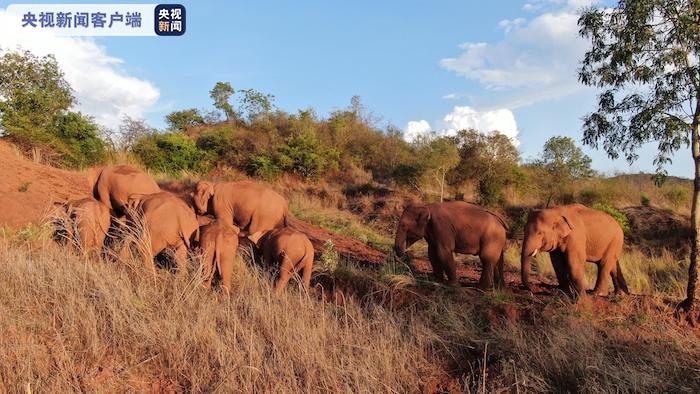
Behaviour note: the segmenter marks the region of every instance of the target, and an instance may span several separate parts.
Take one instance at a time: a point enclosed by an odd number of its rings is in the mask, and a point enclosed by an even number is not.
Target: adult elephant
[[[114,216],[120,217],[124,215],[124,207],[129,197],[133,194],[150,194],[162,192],[154,180],[147,174],[135,167],[130,165],[117,165],[95,169],[91,178],[95,179],[91,184],[93,197],[104,204]]]
[[[138,240],[130,240],[139,243],[138,248],[145,266],[154,267],[152,258],[170,247],[174,252],[174,257],[178,273],[186,273],[187,252],[199,241],[199,223],[193,210],[183,200],[168,192],[161,192],[153,194],[133,194],[129,197],[125,207],[128,214],[128,223]],[[143,237],[144,233],[148,233],[148,237]],[[126,248],[131,245],[127,243]]]
[[[549,253],[560,287],[564,291],[574,290],[577,295],[586,295],[586,288],[584,266],[586,261],[598,264],[598,274],[593,294],[598,295],[607,295],[609,290],[608,276],[611,276],[616,294],[629,292],[619,263],[624,241],[623,231],[617,221],[606,213],[577,204],[572,204],[531,211],[524,232],[524,238],[521,256],[522,283],[526,288],[530,288],[529,278],[532,258],[540,251]]]
[[[505,246],[507,226],[501,217],[481,207],[461,201],[406,206],[404,210],[397,228],[395,242],[395,252],[401,257],[407,248],[423,237],[427,241],[429,258],[436,280],[442,282],[446,273],[449,285],[458,285],[454,253],[479,255],[483,268],[479,283],[479,288],[486,289],[494,288],[494,276],[498,286],[503,286],[503,251]]]
[[[267,186],[257,182],[247,181],[216,183],[204,181],[198,182],[192,197],[198,214],[202,215],[207,213],[215,216],[217,220],[225,221],[233,224],[249,234],[286,226],[289,213],[288,203],[283,197]]]

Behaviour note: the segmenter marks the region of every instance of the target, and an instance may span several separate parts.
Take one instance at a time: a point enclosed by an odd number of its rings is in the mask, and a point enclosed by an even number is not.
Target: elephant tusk
[[[536,249],[532,252],[531,256],[534,257],[536,256],[539,250],[540,249]]]

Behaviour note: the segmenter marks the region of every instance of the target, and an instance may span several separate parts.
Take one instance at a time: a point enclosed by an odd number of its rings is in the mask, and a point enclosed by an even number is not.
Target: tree
[[[1,123],[5,135],[21,147],[27,149],[39,144],[51,145],[59,119],[74,103],[72,91],[54,57],[50,55],[40,58],[27,51],[16,52],[4,52],[0,58],[0,109]]]
[[[172,112],[165,117],[165,119],[169,129],[175,131],[184,131],[188,128],[193,126],[202,125],[206,123],[204,118],[196,108],[192,108],[188,109],[182,110]]]
[[[237,92],[244,94],[240,99],[239,107],[245,115],[250,122],[259,115],[270,112],[273,106],[272,103],[274,96],[270,94],[265,94],[253,89],[244,89]]]
[[[495,131],[487,134],[482,134],[475,130],[460,130],[454,138],[459,149],[459,163],[448,175],[448,179],[451,184],[460,184],[466,181],[475,181],[481,204],[486,205],[493,205],[499,203],[502,198],[501,192],[504,187],[513,181],[514,175],[519,159],[519,154],[517,149],[510,138]]]
[[[638,157],[637,151],[645,143],[656,142],[658,149],[654,162],[657,167],[657,180],[661,180],[666,174],[664,167],[681,147],[690,145],[695,174],[691,213],[692,238],[687,297],[679,306],[679,310],[692,311],[697,295],[698,273],[697,261],[700,250],[700,218],[698,210],[700,199],[700,70],[698,63],[700,56],[700,3],[696,0],[620,0],[614,8],[586,10],[579,19],[580,34],[591,41],[592,47],[585,53],[579,73],[579,79],[583,84],[601,88],[596,111],[585,116],[583,125],[584,143],[594,147],[601,145],[612,159],[623,153],[630,163]]]
[[[127,115],[124,115],[119,126],[119,137],[118,145],[121,149],[128,150],[140,139],[145,136],[154,132],[156,130],[147,124],[144,119],[138,119],[132,118]]]
[[[78,112],[72,112],[70,111],[58,118],[56,133],[60,143],[58,150],[62,155],[61,161],[68,166],[76,168],[82,168],[98,164],[104,161],[106,154],[106,147],[104,142],[99,136],[100,131],[93,119]]]
[[[594,172],[591,168],[591,158],[584,154],[582,150],[577,146],[572,138],[563,136],[553,136],[545,144],[540,158],[534,162],[535,166],[541,168],[543,173],[539,178],[542,183],[541,188],[546,194],[546,205],[548,207],[556,190],[567,190],[574,180],[593,176]]]
[[[227,120],[235,119],[236,114],[232,106],[229,101],[231,96],[235,93],[235,91],[232,86],[229,82],[217,82],[210,92],[210,96],[214,101],[214,106],[218,109],[224,112]]]
[[[93,119],[78,112],[68,111],[74,104],[72,90],[54,57],[50,55],[39,58],[28,51],[4,52],[0,58],[0,123],[4,136],[26,151],[43,152],[42,156],[47,157],[50,162],[71,167],[82,167],[96,164],[104,160],[106,152],[105,142],[100,138],[100,131]]]
[[[444,191],[447,173],[455,167],[459,162],[459,156],[457,147],[453,139],[449,137],[438,137],[434,135],[426,135],[417,139],[416,144],[418,147],[418,153],[422,160],[422,167],[426,174],[436,182],[440,190],[440,202],[444,201]]]

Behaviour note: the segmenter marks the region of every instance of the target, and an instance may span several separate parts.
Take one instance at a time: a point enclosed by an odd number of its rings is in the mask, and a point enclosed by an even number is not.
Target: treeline
[[[587,189],[581,187],[581,180],[589,180],[596,175],[591,168],[591,161],[570,137],[554,137],[548,140],[537,160],[523,161],[513,141],[498,132],[484,134],[473,130],[462,130],[451,136],[427,134],[411,142],[404,141],[401,130],[392,126],[379,127],[375,116],[365,109],[359,97],[353,97],[348,107],[320,117],[311,109],[288,113],[275,108],[273,96],[253,89],[236,90],[229,82],[217,82],[210,92],[213,104],[211,109],[190,108],[172,112],[165,117],[166,130],[156,130],[143,120],[124,117],[117,131],[100,128],[90,117],[69,110],[75,103],[70,87],[53,57],[39,58],[28,52],[4,52],[0,58],[0,123],[5,137],[29,153],[41,152],[42,159],[56,166],[82,168],[112,160],[112,156],[128,155],[153,171],[177,175],[183,172],[205,174],[216,168],[234,168],[253,177],[269,180],[288,174],[309,180],[323,179],[343,185],[362,185],[374,182],[412,190],[431,200],[460,197],[467,189],[474,193],[468,198],[487,206],[504,205],[525,196],[530,200],[514,202],[543,205],[581,201],[590,205],[614,201],[615,191],[597,184]]]

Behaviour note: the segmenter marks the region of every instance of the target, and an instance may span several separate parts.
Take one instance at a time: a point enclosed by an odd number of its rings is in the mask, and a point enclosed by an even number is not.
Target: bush
[[[99,136],[99,131],[97,126],[92,119],[76,112],[69,112],[59,118],[56,136],[60,143],[58,149],[63,155],[62,163],[73,168],[81,168],[98,164],[104,161],[107,149],[104,142]]]
[[[324,149],[319,140],[316,136],[310,133],[292,137],[284,144],[279,147],[277,159],[278,166],[285,171],[296,173],[306,178],[315,178],[329,170],[335,170],[338,166],[338,152],[332,149]]]
[[[479,204],[485,206],[491,206],[502,205],[503,201],[502,190],[502,184],[497,179],[488,177],[490,178],[485,178],[479,181],[477,185],[477,191],[479,195]]]
[[[208,131],[199,136],[196,142],[198,148],[208,152],[217,163],[221,162],[233,166],[237,166],[242,164],[240,158],[241,140],[236,138],[235,129],[231,126],[226,127],[218,127]]]
[[[151,134],[137,141],[131,150],[147,168],[154,170],[173,174],[185,170],[201,173],[206,172],[210,167],[210,155],[205,151],[199,149],[193,140],[187,136],[181,133],[173,132],[175,133],[157,134]]]
[[[641,198],[640,202],[642,206],[647,207],[649,207],[651,204],[650,198],[646,195],[642,195]]]
[[[260,154],[252,157],[247,167],[247,173],[251,176],[256,176],[268,180],[272,180],[280,176],[281,170],[273,158],[265,154]]]
[[[602,211],[608,214],[614,218],[620,225],[625,235],[629,234],[630,230],[629,222],[627,216],[621,211],[607,204],[601,203],[597,203],[592,206],[592,208]]]

